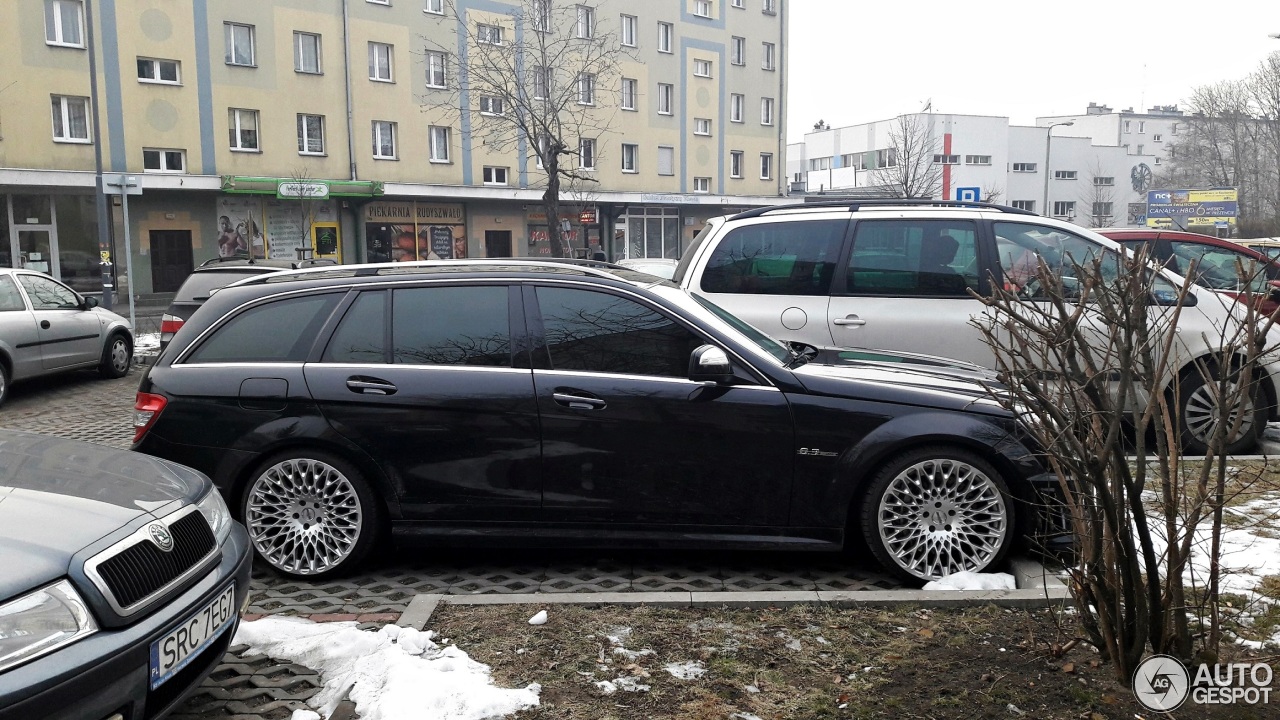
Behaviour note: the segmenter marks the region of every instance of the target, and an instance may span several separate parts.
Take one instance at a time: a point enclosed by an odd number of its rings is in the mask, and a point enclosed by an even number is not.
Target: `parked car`
[[[1098,231],[1101,235],[1132,249],[1148,245],[1148,256],[1176,273],[1186,275],[1194,265],[1197,273],[1193,279],[1199,285],[1237,299],[1245,294],[1240,273],[1242,269],[1250,279],[1248,292],[1255,297],[1259,312],[1269,316],[1280,308],[1280,265],[1263,253],[1232,241],[1190,232],[1152,229],[1107,229]]]
[[[400,540],[483,544],[765,548],[826,551],[866,547],[891,571],[916,580],[999,566],[1012,544],[1039,523],[1031,499],[1057,485],[1020,441],[1021,427],[967,368],[845,357],[830,365],[810,362],[821,350],[787,348],[717,306],[651,276],[601,264],[505,260],[351,266],[265,275],[222,289],[194,314],[140,381],[134,449],[207,471],[245,523],[260,557],[284,575],[323,576],[360,564],[387,528]]]
[[[233,257],[229,258],[217,258],[204,262],[190,274],[179,288],[161,320],[160,350],[164,350],[175,333],[203,302],[219,289],[229,284],[257,275],[304,267],[329,266],[337,263],[328,259],[293,261]]]
[[[617,264],[622,267],[649,274],[669,281],[673,276],[678,262],[673,259],[653,258],[620,259]]]
[[[1253,249],[1273,260],[1280,260],[1280,238],[1267,238],[1245,239],[1237,241],[1242,245]]]
[[[86,368],[95,368],[106,378],[117,378],[126,375],[132,362],[133,337],[128,320],[100,307],[96,298],[82,296],[60,282],[42,273],[18,269],[0,268],[0,405],[7,398],[10,384],[39,376]]]
[[[700,294],[772,336],[819,346],[866,347],[949,356],[994,369],[995,355],[972,322],[989,311],[968,291],[989,294],[991,278],[1033,300],[1039,297],[1034,275],[1041,256],[1069,282],[1072,263],[1120,250],[1116,242],[1076,225],[1001,206],[938,201],[868,200],[768,207],[710,220],[682,257],[672,281],[688,291]],[[1190,453],[1203,452],[1204,441],[1220,418],[1212,391],[1195,367],[1196,360],[1213,356],[1219,348],[1211,341],[1234,321],[1233,308],[1202,288],[1195,287],[1181,316],[1178,355],[1164,381],[1169,388],[1180,377],[1178,404],[1184,447]],[[1227,447],[1230,453],[1253,447],[1269,416],[1275,416],[1280,364],[1268,363],[1255,396],[1250,399],[1240,435]],[[1170,291],[1182,279],[1166,270],[1164,278]]]
[[[237,628],[239,610],[248,602],[251,559],[248,538],[206,476],[167,461],[89,443],[13,431],[0,431],[0,720],[51,718],[149,719],[163,717],[201,684],[220,660]]]

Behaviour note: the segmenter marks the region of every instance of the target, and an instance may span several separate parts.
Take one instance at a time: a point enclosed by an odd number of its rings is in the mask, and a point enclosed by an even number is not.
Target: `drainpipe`
[[[779,4],[780,24],[780,32],[778,46],[778,54],[779,66],[777,70],[780,78],[780,99],[777,116],[779,130],[778,139],[778,150],[775,156],[774,169],[777,185],[777,195],[781,197],[786,194],[784,189],[788,179],[786,175],[786,123],[787,101],[786,80],[788,52],[786,38],[786,22],[789,12],[789,0],[780,0]]]
[[[349,159],[349,170],[350,180],[358,180],[358,175],[355,151],[354,124],[351,75],[350,69],[349,14],[349,0],[342,0],[344,44],[344,78],[346,102],[347,135]]]

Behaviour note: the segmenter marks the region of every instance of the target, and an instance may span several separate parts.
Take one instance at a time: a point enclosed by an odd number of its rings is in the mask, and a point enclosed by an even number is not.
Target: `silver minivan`
[[[120,316],[97,306],[97,299],[83,297],[70,288],[45,274],[28,270],[0,268],[0,404],[6,399],[11,383],[42,375],[84,368],[97,368],[104,377],[117,378],[126,375],[132,361],[133,335],[128,321]]]
[[[710,220],[683,255],[672,280],[688,291],[705,297],[775,337],[820,346],[870,348],[944,356],[995,368],[995,356],[972,321],[987,310],[968,290],[988,295],[993,281],[1035,296],[1034,278],[1039,256],[1050,257],[1082,259],[1100,253],[1123,251],[1117,243],[1081,227],[1020,210],[998,206],[903,200],[773,206]],[[1235,303],[1193,284],[1194,306],[1183,311],[1180,320],[1178,371],[1214,351],[1213,342],[1232,321]],[[1214,404],[1199,373],[1189,373],[1183,385],[1181,420],[1190,433],[1188,451],[1200,450],[1195,428],[1210,428]],[[1236,452],[1252,446],[1275,409],[1280,365],[1268,364],[1263,399],[1248,416],[1246,432],[1229,450]],[[1168,282],[1179,287],[1183,279],[1166,272]]]

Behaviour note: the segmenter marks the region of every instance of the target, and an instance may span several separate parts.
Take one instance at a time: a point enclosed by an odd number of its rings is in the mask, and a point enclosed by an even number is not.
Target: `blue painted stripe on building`
[[[726,51],[724,43],[696,39],[682,38],[681,45],[681,71],[685,86],[684,101],[681,116],[681,193],[688,193],[688,152],[690,136],[686,125],[691,111],[689,97],[698,83],[706,78],[693,78],[688,71],[688,50],[695,49],[708,51],[716,54],[713,71],[718,79],[717,115],[718,123],[715,131],[717,139],[717,160],[716,164],[717,194],[723,195],[725,191],[725,175],[727,171],[725,160],[725,140],[727,127],[726,96],[726,68],[725,63]]]
[[[726,26],[726,20],[723,12],[729,10],[726,3],[722,0],[721,15],[719,18],[709,18],[689,12],[688,8],[688,4],[685,0],[681,0],[682,8],[681,7],[682,21],[692,23],[701,26],[715,28],[723,30]]]
[[[460,65],[466,66],[468,53],[466,19],[467,12],[472,10],[513,15],[517,15],[519,9],[515,5],[487,0],[458,0],[457,5],[460,27],[457,32],[458,38],[458,54]],[[460,148],[463,166],[463,185],[473,184],[473,140],[471,132],[472,124],[472,108],[469,97],[469,91],[465,86],[460,89]],[[527,187],[527,143],[520,138],[517,142],[519,182],[521,188]],[[517,29],[516,43],[521,43],[523,38],[522,25],[518,17],[515,24]],[[523,59],[517,57],[517,71],[522,75]]]
[[[112,171],[123,172],[127,170],[121,90],[120,63],[115,0],[101,0],[99,7],[101,21],[101,37],[102,67],[105,78],[108,137],[110,148],[110,166]]]
[[[210,48],[207,0],[193,0],[194,41],[198,99],[198,113],[201,141],[202,175],[217,175],[214,138]]]

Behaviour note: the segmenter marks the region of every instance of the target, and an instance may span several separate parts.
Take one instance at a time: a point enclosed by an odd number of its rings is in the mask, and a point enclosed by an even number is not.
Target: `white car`
[[[84,297],[46,274],[27,270],[0,268],[0,404],[6,399],[11,383],[43,375],[85,368],[96,368],[104,377],[117,378],[126,375],[132,362],[133,338],[131,327],[125,318],[97,306],[97,299]]]
[[[658,277],[665,280],[670,280],[674,275],[677,265],[677,261],[672,259],[656,258],[635,258],[620,260],[617,264],[626,268]]]
[[[1035,297],[1034,275],[1039,255],[1059,270],[1071,270],[1067,255],[1079,262],[1096,253],[1123,252],[1117,243],[1081,227],[1012,208],[935,201],[873,200],[768,207],[710,220],[681,259],[673,281],[690,292],[702,295],[771,335],[819,346],[874,348],[946,356],[994,369],[995,355],[971,321],[987,311],[967,290],[989,295],[991,279]],[[1178,371],[1182,376],[1179,416],[1188,452],[1198,452],[1217,415],[1209,389],[1192,363],[1215,352],[1214,340],[1234,321],[1235,303],[1193,284],[1187,307],[1180,316]],[[1268,364],[1261,388],[1265,396],[1250,409],[1242,436],[1227,449],[1234,453],[1252,446],[1275,410],[1280,365]],[[1163,270],[1170,285],[1181,286],[1182,278]]]

